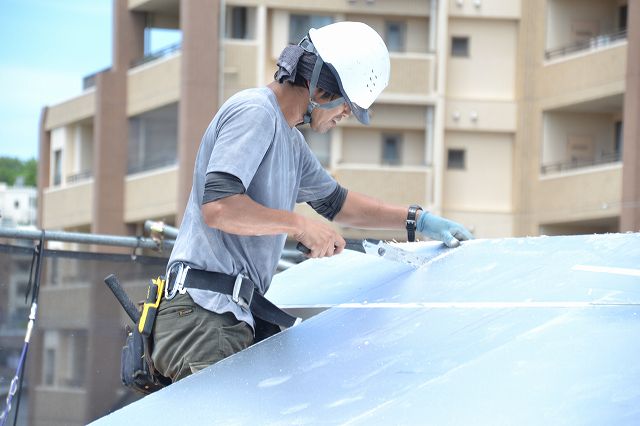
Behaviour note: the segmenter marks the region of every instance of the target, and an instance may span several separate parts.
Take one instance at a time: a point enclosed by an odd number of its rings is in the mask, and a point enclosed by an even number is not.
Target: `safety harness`
[[[177,293],[185,294],[188,288],[207,290],[231,296],[232,300],[242,308],[250,310],[252,314],[269,323],[277,325],[283,328],[287,328],[299,323],[301,319],[292,316],[283,311],[259,293],[255,285],[249,278],[242,274],[235,276],[191,268],[185,264],[179,262],[172,265],[169,271],[169,277],[165,292],[165,298],[170,301]]]

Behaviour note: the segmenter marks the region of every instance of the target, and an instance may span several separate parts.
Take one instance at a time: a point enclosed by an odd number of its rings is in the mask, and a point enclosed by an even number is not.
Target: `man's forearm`
[[[353,191],[349,191],[346,199],[339,213],[335,216],[335,221],[340,224],[358,228],[385,229],[401,229],[405,228],[408,206],[400,206],[385,203],[375,198]]]
[[[283,234],[282,233],[294,235],[300,230],[300,216],[292,212],[268,208],[254,201],[246,195],[238,194],[202,205],[201,210],[205,223],[209,226],[231,234],[250,236]]]
[[[249,236],[273,235],[286,233],[304,245],[309,249],[308,257],[319,257],[330,256],[341,252],[346,244],[343,238],[328,224],[306,218],[293,212],[268,208],[254,201],[245,194],[237,194],[208,203],[204,204],[201,209],[205,223],[209,226],[230,234]]]

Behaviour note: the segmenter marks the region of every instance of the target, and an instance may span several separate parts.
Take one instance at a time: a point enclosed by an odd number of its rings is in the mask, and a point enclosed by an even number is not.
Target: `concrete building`
[[[161,219],[178,226],[190,190],[194,159],[202,134],[220,104],[235,92],[271,82],[278,54],[287,43],[298,41],[310,27],[342,20],[364,21],[381,33],[391,52],[391,82],[372,108],[371,126],[365,127],[350,118],[325,136],[306,132],[308,141],[326,167],[344,186],[401,204],[421,203],[425,209],[464,223],[480,238],[546,234],[608,232],[640,229],[639,149],[640,79],[640,0],[339,0],[290,2],[275,0],[114,0],[113,62],[111,68],[85,79],[85,92],[62,103],[43,108],[40,128],[39,223],[43,228],[114,234],[136,234],[146,219]],[[35,396],[32,424],[45,424],[46,412],[39,402],[61,390],[83,408],[81,415],[66,419],[66,424],[82,423],[101,415],[115,398],[115,390],[88,379],[71,391],[54,378],[57,388],[48,387]],[[180,30],[181,44],[157,52],[149,50],[149,36],[161,28]],[[108,343],[88,333],[87,375],[100,363]],[[384,232],[366,235],[404,240],[405,232]],[[118,315],[102,307],[83,323],[95,323],[100,315]],[[43,330],[45,341],[54,346],[59,329]],[[362,236],[362,230],[340,229],[347,236]],[[298,211],[310,213],[305,205]]]
[[[29,187],[23,186],[20,181],[14,186],[9,187],[6,183],[0,182],[0,226],[5,227],[28,226],[32,226],[36,224],[36,217],[37,209],[36,205],[37,197],[37,191],[35,187]]]

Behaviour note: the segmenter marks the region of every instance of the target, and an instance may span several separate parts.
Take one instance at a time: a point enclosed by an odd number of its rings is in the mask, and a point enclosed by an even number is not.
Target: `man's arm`
[[[378,199],[359,193],[350,190],[340,211],[335,217],[335,221],[340,224],[358,228],[371,229],[404,229],[407,215],[407,206],[400,206],[388,204]]]
[[[268,208],[254,201],[245,194],[237,194],[203,204],[201,210],[205,223],[209,226],[230,234],[250,236],[272,235],[285,233],[302,243],[311,250],[309,257],[322,257],[340,253],[346,244],[343,238],[332,227],[318,221],[313,220],[292,212]]]
[[[335,221],[341,224],[361,228],[392,229],[404,229],[406,225],[408,206],[400,206],[388,204],[374,198],[353,191],[349,191],[341,210],[335,217]],[[416,228],[418,232],[432,239],[442,241],[449,247],[455,247],[459,245],[459,241],[473,239],[472,235],[464,226],[444,218],[418,210],[416,218]]]

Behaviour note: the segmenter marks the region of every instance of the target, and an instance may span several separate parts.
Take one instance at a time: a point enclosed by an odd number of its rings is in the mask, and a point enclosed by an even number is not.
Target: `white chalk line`
[[[448,309],[452,308],[463,309],[495,309],[518,308],[581,308],[597,306],[629,306],[640,305],[640,303],[590,302],[577,302],[561,301],[559,302],[414,302],[408,303],[386,302],[378,302],[370,303],[366,302],[354,303],[344,303],[333,305],[280,305],[281,308],[286,309],[340,308],[347,309]]]
[[[613,267],[598,266],[582,265],[576,265],[572,267],[572,270],[577,270],[582,271],[602,273],[606,273],[619,275],[634,276],[640,277],[640,269],[623,268]]]

